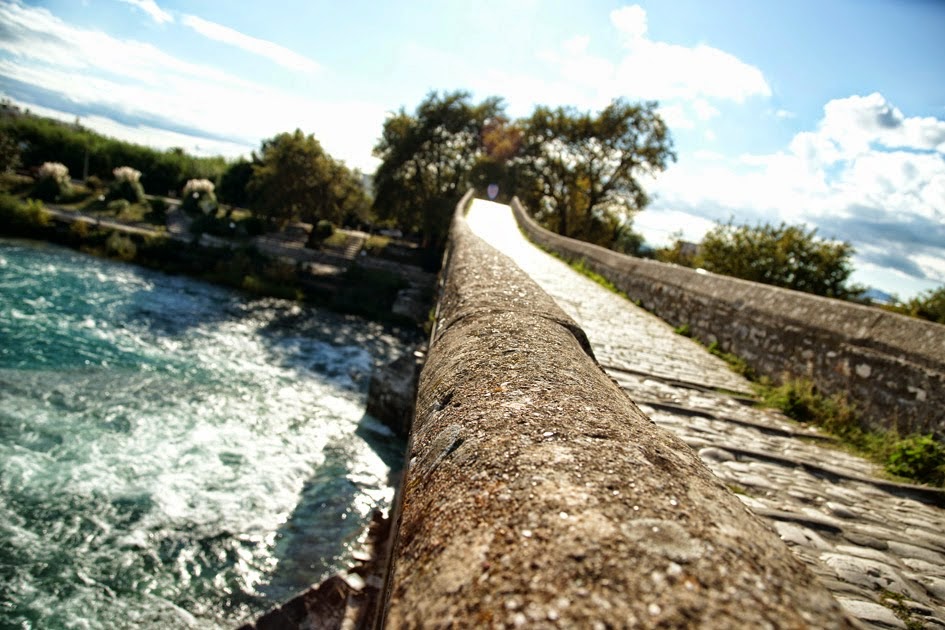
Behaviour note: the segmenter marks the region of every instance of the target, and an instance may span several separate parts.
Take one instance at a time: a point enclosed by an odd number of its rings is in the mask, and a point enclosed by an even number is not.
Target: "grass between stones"
[[[900,593],[884,590],[880,596],[880,603],[888,608],[904,623],[907,630],[921,630],[926,627],[923,621],[915,616],[906,602],[906,597]]]
[[[802,378],[787,378],[778,385],[766,377],[756,375],[744,359],[734,354],[721,351],[715,342],[706,349],[723,359],[733,370],[752,381],[761,405],[779,410],[789,417],[799,422],[814,424],[828,434],[838,438],[838,444],[883,466],[887,474],[912,482],[945,487],[945,448],[930,435],[917,434],[902,436],[895,430],[877,431],[864,428],[858,419],[855,408],[842,393],[828,396],[819,392],[812,381]]]

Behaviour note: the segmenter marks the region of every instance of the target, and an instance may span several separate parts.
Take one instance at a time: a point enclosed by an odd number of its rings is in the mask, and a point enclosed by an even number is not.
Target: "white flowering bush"
[[[139,182],[141,176],[141,172],[129,166],[122,166],[114,169],[113,173],[115,181],[128,182],[134,183]]]
[[[56,162],[46,162],[40,166],[37,172],[37,179],[32,196],[45,201],[55,201],[68,196],[71,190],[69,173],[68,169],[64,164]]]
[[[215,188],[214,183],[207,179],[191,179],[186,182],[182,192],[182,209],[186,212],[193,214],[201,213],[205,214],[209,214],[217,209],[217,200],[214,192]]]
[[[215,185],[209,179],[192,179],[187,181],[182,192],[184,197],[191,196],[195,193],[202,194],[213,193],[215,189]]]
[[[60,182],[69,182],[69,173],[68,169],[64,164],[56,162],[46,162],[41,166],[39,167],[38,176],[40,179],[51,178]]]
[[[141,172],[129,166],[121,166],[113,169],[114,180],[110,186],[106,198],[108,201],[125,200],[131,203],[142,203],[146,200],[144,190],[140,182]]]

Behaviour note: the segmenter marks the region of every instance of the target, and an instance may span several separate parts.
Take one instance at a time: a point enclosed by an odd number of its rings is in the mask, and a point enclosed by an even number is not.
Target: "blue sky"
[[[807,223],[822,235],[851,241],[857,249],[854,280],[905,296],[945,284],[945,16],[945,3],[929,0],[732,1],[586,2],[538,0],[393,2],[247,2],[147,0],[70,0],[43,2],[0,0],[0,95],[35,111],[74,120],[112,135],[164,148],[176,145],[201,154],[248,155],[264,138],[298,127],[315,134],[330,153],[369,173],[377,166],[371,152],[386,114],[403,106],[411,111],[430,90],[468,89],[477,99],[502,95],[512,116],[527,116],[537,103],[597,110],[616,97],[658,100],[674,135],[679,162],[646,185],[655,200],[635,221],[650,243],[663,244],[677,231],[696,241],[717,221]]]

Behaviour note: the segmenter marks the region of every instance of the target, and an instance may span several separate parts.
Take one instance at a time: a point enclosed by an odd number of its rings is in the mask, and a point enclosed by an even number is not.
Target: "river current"
[[[257,300],[217,287],[27,241],[0,240],[0,628],[231,628],[347,565],[363,537],[372,511],[388,509],[393,498],[390,471],[399,469],[404,445],[363,411],[372,365],[389,360],[404,350],[405,334],[377,324],[279,300]]]

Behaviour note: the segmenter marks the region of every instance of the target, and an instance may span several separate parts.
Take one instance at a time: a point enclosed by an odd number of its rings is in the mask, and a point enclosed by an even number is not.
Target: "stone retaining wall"
[[[436,326],[421,377],[388,588],[385,623],[390,627],[495,627],[512,626],[613,627],[652,626],[732,628],[759,627],[853,627],[840,608],[779,538],[743,506],[683,442],[653,424],[597,365],[583,331],[510,260],[473,235],[457,211],[444,272]]]
[[[554,234],[538,226],[515,199],[511,205],[517,221],[529,240],[569,260],[584,259],[586,264],[648,310],[675,326],[687,324],[693,336],[705,343],[717,342],[722,349],[744,358],[756,372],[779,379],[785,374],[810,377],[824,392],[845,392],[867,425],[874,428],[897,428],[901,433],[930,432],[945,440],[945,326],[860,305],[620,254],[607,249]]]

